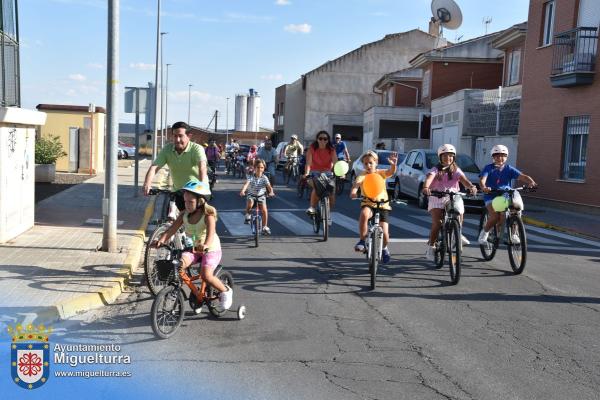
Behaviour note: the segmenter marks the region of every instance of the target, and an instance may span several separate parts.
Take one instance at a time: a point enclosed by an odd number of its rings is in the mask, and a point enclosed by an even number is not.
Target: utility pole
[[[226,100],[226,144],[229,144],[229,139],[228,122],[228,105],[229,97],[227,97]]]
[[[218,110],[215,110],[215,133],[217,133],[218,117]]]
[[[188,119],[187,123],[189,127],[190,124],[190,120],[191,102],[191,87],[194,85],[190,84],[188,86]]]
[[[106,159],[106,166],[104,192],[102,203],[103,229],[102,250],[108,252],[116,252],[117,248],[117,165],[118,117],[119,110],[118,97],[119,63],[119,0],[109,0],[108,5],[108,26],[107,49],[107,95],[106,99],[107,109]]]
[[[160,32],[160,54],[161,76],[160,78],[161,82],[161,109],[160,113],[161,141],[161,150],[164,146],[165,125],[163,120],[164,114],[164,106],[166,95],[164,89],[164,83],[165,85],[164,76],[164,69],[163,46],[163,36],[169,33],[167,32]]]
[[[165,124],[164,124],[166,132],[167,138],[168,140],[168,113],[167,115],[168,109],[168,91],[169,71],[169,66],[173,64],[166,63],[166,77],[165,98]],[[163,146],[164,148],[164,144],[163,142]]]
[[[157,156],[157,136],[159,121],[158,107],[159,105],[159,92],[158,94],[159,86],[158,84],[159,80],[159,70],[160,66],[159,62],[160,34],[160,20],[161,0],[157,0],[157,20],[156,43],[156,53],[155,76],[155,85],[154,108],[154,126],[153,145],[153,149],[152,160],[154,161]]]

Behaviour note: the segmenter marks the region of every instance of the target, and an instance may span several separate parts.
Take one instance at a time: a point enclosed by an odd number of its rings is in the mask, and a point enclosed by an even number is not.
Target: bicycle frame
[[[442,208],[442,223],[436,244],[435,263],[437,268],[443,267],[443,260],[446,253],[448,254],[448,260],[450,276],[452,284],[457,284],[460,278],[461,269],[462,237],[462,227],[460,221],[460,212],[455,208],[454,197],[459,196],[465,196],[465,193],[447,191],[431,191],[431,195],[438,197],[449,196],[449,206]]]

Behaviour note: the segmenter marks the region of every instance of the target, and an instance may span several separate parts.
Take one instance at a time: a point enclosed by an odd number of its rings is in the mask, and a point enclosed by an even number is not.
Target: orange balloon
[[[376,173],[370,173],[365,176],[363,183],[363,189],[365,196],[370,198],[375,199],[385,191],[385,181],[382,176]]]

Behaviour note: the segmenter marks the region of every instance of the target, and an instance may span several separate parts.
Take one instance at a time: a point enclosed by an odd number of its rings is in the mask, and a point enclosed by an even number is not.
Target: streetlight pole
[[[167,115],[168,109],[168,90],[169,70],[169,66],[173,64],[166,63],[166,75],[165,96],[165,116],[164,118],[165,122],[164,127],[165,125],[165,129],[167,136],[167,140],[168,138],[168,117],[167,119],[168,113]],[[163,145],[164,147],[164,142]]]
[[[164,82],[164,69],[163,46],[163,36],[169,33],[167,32],[160,32],[160,54],[161,76],[161,105],[160,116],[161,146],[161,150],[164,146],[164,141],[165,129],[164,131],[165,126],[163,122],[164,108],[165,99]]]
[[[158,107],[159,103],[159,96],[158,92],[159,88],[159,70],[160,66],[159,62],[160,48],[160,20],[161,0],[157,0],[157,20],[156,43],[156,56],[155,71],[155,75],[154,112],[154,132],[153,139],[152,160],[154,161],[157,156],[157,136],[159,121]]]
[[[188,86],[188,123],[188,127],[190,124],[191,104],[191,87],[194,85],[190,84]]]
[[[103,229],[102,250],[108,252],[116,252],[117,248],[117,191],[118,187],[117,176],[117,151],[119,111],[118,93],[119,67],[119,0],[109,0],[108,5],[107,64],[107,85],[106,100],[107,110],[106,155],[106,166],[104,190],[102,202]]]
[[[229,144],[229,139],[228,122],[228,105],[229,97],[227,97],[226,100],[226,144]]]

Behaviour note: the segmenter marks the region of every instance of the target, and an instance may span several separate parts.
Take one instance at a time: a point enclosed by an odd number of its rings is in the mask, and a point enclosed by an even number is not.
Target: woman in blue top
[[[493,190],[499,190],[511,188],[513,179],[519,181],[531,187],[537,186],[530,176],[524,174],[514,167],[506,163],[509,154],[507,146],[501,145],[494,145],[491,151],[491,155],[494,163],[486,165],[480,175],[480,186],[484,193],[484,200],[488,213],[488,219],[486,224],[480,233],[478,240],[479,244],[486,244],[490,231],[495,224],[502,224],[504,221],[504,214],[496,212],[492,206],[492,201],[495,196],[489,193]],[[518,242],[518,238],[516,238],[515,242]]]

